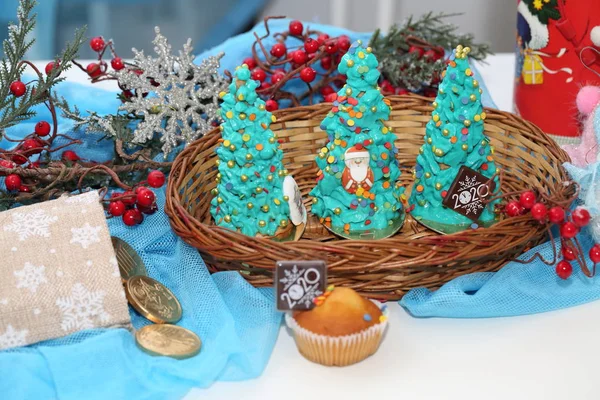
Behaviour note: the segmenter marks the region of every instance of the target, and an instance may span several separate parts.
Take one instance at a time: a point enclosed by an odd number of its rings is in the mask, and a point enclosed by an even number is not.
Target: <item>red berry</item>
[[[410,93],[410,91],[405,88],[397,88],[396,90],[396,94],[399,95],[406,95]]]
[[[25,164],[28,160],[28,158],[24,156],[23,156],[21,151],[16,151],[17,154],[13,155],[11,159],[12,159],[13,162],[19,165],[21,165]]]
[[[90,40],[90,46],[93,51],[99,52],[103,50],[105,46],[105,42],[103,38],[101,37],[95,37]]]
[[[94,78],[99,76],[102,74],[102,70],[99,64],[95,63],[91,63],[87,65],[86,70],[88,74],[91,78]]]
[[[143,207],[149,208],[153,205],[155,201],[155,196],[154,194],[151,190],[147,189],[145,190],[141,190],[137,192],[136,199],[137,204]]]
[[[81,159],[80,158],[74,151],[71,150],[67,150],[63,152],[61,158],[66,161],[75,162]]]
[[[318,50],[319,46],[319,43],[315,40],[311,38],[308,38],[304,43],[304,47],[307,53],[312,54],[310,53],[314,53]]]
[[[568,261],[572,261],[576,259],[576,254],[572,247],[568,245],[564,244],[563,245],[561,251],[564,259]]]
[[[119,195],[124,197],[121,200],[125,205],[130,206],[135,204],[136,202],[136,196],[134,193],[134,192],[128,190]]]
[[[550,223],[557,224],[563,222],[565,218],[565,212],[563,208],[556,206],[550,209],[548,213]]]
[[[294,20],[289,23],[289,31],[291,35],[298,36],[302,35],[303,31],[303,25],[301,21],[297,20]]]
[[[419,59],[421,57],[424,55],[424,51],[423,48],[415,46],[410,46],[409,51],[410,54],[417,54]]]
[[[18,190],[18,191],[23,193],[27,193],[31,192],[31,188],[29,186],[21,185]]]
[[[18,190],[21,186],[22,185],[22,181],[20,177],[18,175],[14,174],[9,174],[5,179],[5,183],[6,189],[10,191],[14,191]]]
[[[59,64],[54,62],[49,62],[45,67],[45,73],[48,75],[50,75],[54,69],[58,68],[59,66]]]
[[[16,167],[16,164],[13,162],[8,160],[2,159],[0,159],[0,167],[6,168],[8,169],[12,169]],[[4,173],[0,173],[0,176],[5,176]]]
[[[35,126],[35,133],[39,136],[43,137],[48,135],[50,133],[51,127],[49,123],[45,121],[39,121]]]
[[[125,205],[122,201],[118,200],[120,201],[115,201],[110,203],[108,212],[109,211],[110,215],[117,217],[117,216],[121,216],[125,213],[126,209]]]
[[[561,279],[565,280],[569,278],[571,276],[573,269],[571,265],[568,261],[562,260],[556,265],[556,273]]]
[[[136,209],[130,209],[125,212],[122,217],[124,224],[128,226],[134,226],[140,223],[143,221],[143,217],[140,211]]]
[[[313,68],[309,67],[304,67],[300,72],[300,77],[304,82],[308,83],[312,82],[315,78],[316,76],[316,72]]]
[[[286,53],[287,49],[285,45],[286,44],[279,42],[281,43],[277,43],[271,48],[270,53],[273,57],[278,58],[279,58],[283,57]]]
[[[279,108],[278,105],[277,101],[276,101],[272,99],[268,99],[265,104],[265,107],[267,111],[274,111],[278,109]]]
[[[26,91],[26,87],[24,83],[20,81],[15,81],[11,83],[10,87],[9,87],[12,94],[17,97],[20,97],[24,95]]]
[[[326,70],[327,70],[331,69],[332,65],[332,58],[329,56],[325,56],[321,58],[320,63],[322,68]]]
[[[574,238],[577,234],[579,230],[575,224],[571,222],[564,222],[560,228],[560,235],[564,238],[569,239]]]
[[[43,148],[43,143],[41,143],[38,139],[34,139],[30,138],[23,141],[20,146],[21,150],[27,155],[38,154],[42,152]]]
[[[547,210],[546,206],[542,203],[536,203],[532,206],[531,210],[531,214],[533,218],[539,221],[540,221],[544,220],[547,214]]]
[[[137,209],[144,214],[151,215],[155,213],[158,209],[157,205],[155,203],[150,207],[146,208],[139,205],[136,206]]]
[[[597,263],[599,263],[600,261],[600,244],[594,244],[591,248],[589,252],[589,256],[592,262]]]
[[[248,57],[243,60],[242,64],[246,64],[250,70],[256,68],[257,64],[254,58],[250,57]]]
[[[428,60],[435,60],[437,53],[433,50],[431,49],[424,52],[423,57],[424,58]]]
[[[331,37],[327,34],[320,34],[316,39],[319,44],[320,45],[324,43],[324,42],[330,38]]]
[[[136,195],[142,192],[146,191],[150,191],[150,189],[144,186],[139,186],[134,190],[136,191],[134,191]]]
[[[382,92],[392,94],[394,93],[394,88],[392,84],[387,80],[383,80],[380,86]]]
[[[263,70],[259,68],[254,68],[251,74],[251,78],[255,80],[257,80],[261,82],[264,82],[266,78],[266,72]]]
[[[308,59],[307,53],[302,50],[297,50],[291,53],[291,58],[294,63],[300,65],[305,63]]]
[[[265,90],[271,87],[271,84],[267,82],[262,82],[260,86],[259,85],[259,90]]]
[[[324,97],[325,97],[335,92],[333,88],[330,86],[323,86],[320,90],[321,95]]]
[[[521,207],[517,201],[512,200],[507,203],[505,207],[505,213],[510,217],[515,217],[521,214]]]
[[[333,54],[337,52],[338,48],[336,43],[334,42],[329,42],[331,43],[327,43],[325,47],[325,52],[329,54]]]
[[[278,72],[273,73],[270,80],[272,84],[276,84],[283,79],[284,79],[285,76],[283,72],[282,72],[276,71]]]
[[[344,35],[338,37],[337,46],[340,49],[345,52],[350,48],[351,44],[349,39],[348,36]]]
[[[574,224],[579,227],[583,227],[589,224],[591,217],[589,211],[585,208],[580,206],[580,207],[575,208],[575,209],[571,214],[572,219]]]
[[[166,179],[164,173],[158,170],[153,170],[155,171],[151,171],[148,175],[147,182],[148,180],[148,185],[154,188],[159,188],[163,186],[165,182]]]
[[[327,102],[333,102],[335,101],[337,97],[335,91],[334,93],[328,94],[328,95],[324,97],[324,101]]]
[[[123,61],[120,57],[116,57],[111,60],[111,65],[114,70],[118,71],[124,68],[125,67]]]
[[[533,191],[527,191],[522,193],[519,199],[519,201],[520,205],[526,209],[531,209],[535,203],[536,201],[536,197]]]

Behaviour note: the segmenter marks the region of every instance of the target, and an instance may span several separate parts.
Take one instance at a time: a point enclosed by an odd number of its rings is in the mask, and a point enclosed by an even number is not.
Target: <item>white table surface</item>
[[[410,316],[393,301],[389,305],[390,313],[390,325],[381,347],[375,355],[356,365],[343,368],[328,368],[307,361],[298,352],[292,338],[286,329],[282,328],[271,358],[262,376],[257,379],[240,382],[218,382],[208,389],[193,389],[185,400],[208,399],[222,400],[245,399],[251,400],[329,398],[357,399],[464,400],[600,400],[600,391],[595,380],[600,351],[596,345],[600,334],[600,301],[569,309],[535,315],[507,318],[485,319],[417,319]],[[512,105],[513,54],[502,54],[489,57],[489,64],[478,66],[492,97],[501,110],[511,110]],[[69,71],[69,80],[85,82],[85,74],[75,70]]]

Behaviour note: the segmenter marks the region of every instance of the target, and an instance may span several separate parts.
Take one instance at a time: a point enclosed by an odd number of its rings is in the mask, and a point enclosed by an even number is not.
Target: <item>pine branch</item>
[[[9,37],[4,41],[3,45],[6,58],[0,62],[0,134],[9,127],[35,116],[35,112],[32,108],[48,100],[51,88],[65,78],[59,76],[71,67],[70,60],[76,57],[79,49],[84,40],[85,28],[80,29],[75,32],[74,40],[67,44],[66,48],[55,60],[55,67],[52,72],[44,77],[36,68],[30,65],[38,76],[36,80],[27,86],[25,94],[17,100],[10,92],[11,83],[22,79],[23,74],[28,63],[23,60],[27,51],[34,43],[34,39],[27,41],[26,36],[35,28],[36,15],[31,12],[37,0],[21,0],[18,11],[18,25],[9,25]]]

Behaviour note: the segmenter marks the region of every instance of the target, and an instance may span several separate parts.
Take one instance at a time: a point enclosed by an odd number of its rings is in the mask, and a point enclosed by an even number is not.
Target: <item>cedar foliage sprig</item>
[[[33,31],[36,23],[36,15],[32,11],[37,2],[36,0],[22,0],[17,11],[17,24],[9,23],[8,28],[8,38],[2,43],[5,56],[0,62],[0,139],[3,135],[4,129],[13,126],[34,116],[35,112],[32,108],[48,100],[50,89],[65,78],[59,76],[71,66],[70,60],[77,56],[78,50],[84,41],[85,27],[77,30],[73,41],[67,44],[65,49],[55,60],[54,67],[48,75],[37,74],[36,81],[27,85],[25,94],[18,98],[10,94],[10,83],[20,80],[27,66],[32,66],[28,62],[22,61],[26,53],[34,43],[35,39],[27,39],[27,35]]]
[[[491,52],[488,44],[474,43],[474,35],[456,33],[459,27],[446,21],[446,19],[461,14],[450,14],[429,12],[416,19],[412,16],[401,26],[393,25],[385,36],[379,29],[375,31],[369,43],[379,60],[381,73],[395,86],[402,86],[416,92],[423,86],[433,86],[445,66],[443,60],[438,60],[434,62],[421,54],[410,52],[410,48],[418,48],[424,51],[431,49],[437,51],[454,48],[459,44],[471,48],[470,58],[477,60],[483,60]]]

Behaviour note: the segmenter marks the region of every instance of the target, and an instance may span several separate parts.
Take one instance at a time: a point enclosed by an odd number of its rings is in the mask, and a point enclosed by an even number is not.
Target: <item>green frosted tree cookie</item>
[[[382,96],[377,84],[380,74],[377,68],[378,62],[371,49],[362,47],[362,43],[358,41],[352,45],[339,64],[338,71],[347,76],[347,83],[338,93],[331,110],[321,124],[321,129],[327,132],[329,141],[321,150],[316,159],[319,168],[316,185],[311,192],[313,199],[312,212],[320,218],[321,222],[335,231],[352,232],[383,229],[392,225],[404,215],[401,197],[403,190],[397,183],[400,173],[396,156],[397,150],[394,144],[396,137],[384,123],[389,117],[391,109],[389,101]]]
[[[239,231],[248,236],[264,235],[273,236],[278,230],[288,227],[290,216],[289,197],[283,193],[283,183],[287,173],[282,164],[283,155],[276,137],[269,127],[276,118],[265,107],[265,102],[257,96],[256,89],[259,85],[258,81],[250,79],[251,72],[245,64],[236,69],[233,81],[229,86],[229,92],[220,94],[223,101],[220,112],[224,121],[221,125],[222,141],[216,151],[218,156],[218,164],[217,187],[211,192],[215,196],[211,202],[211,213],[217,225]]]
[[[410,204],[415,207],[410,214],[430,227],[432,223],[448,226],[458,225],[467,228],[473,221],[442,204],[460,168],[464,165],[490,179],[496,172],[496,166],[492,156],[493,150],[484,132],[484,121],[486,117],[481,101],[482,91],[469,66],[468,59],[469,48],[458,46],[451,57],[446,70],[442,74],[443,79],[439,86],[439,92],[433,104],[432,118],[426,125],[425,142],[420,150],[414,172],[415,182],[411,193]],[[483,203],[472,204],[483,209],[478,221],[483,224],[489,224],[495,220],[494,203],[483,208]],[[500,188],[497,175],[494,180],[496,191]],[[467,201],[471,199],[457,197],[457,201]]]

